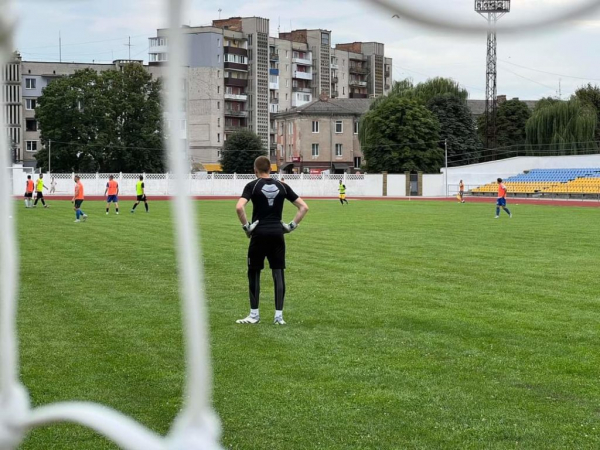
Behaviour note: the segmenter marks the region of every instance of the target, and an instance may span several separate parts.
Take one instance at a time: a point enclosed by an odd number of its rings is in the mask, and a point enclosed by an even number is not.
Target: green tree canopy
[[[438,96],[447,95],[453,96],[465,103],[469,96],[468,91],[462,88],[458,82],[448,78],[436,77],[414,85],[412,81],[408,79],[395,82],[388,96],[392,96],[396,95],[416,100],[425,106],[431,99]]]
[[[545,107],[537,109],[527,122],[526,131],[527,143],[535,146],[539,149],[561,150],[566,154],[576,154],[580,149],[589,148],[591,142],[594,141],[597,123],[597,112],[592,108],[575,98],[565,102],[548,103]]]
[[[363,116],[359,130],[359,138],[367,163],[367,170],[374,172],[387,171],[393,173],[398,173],[410,171],[439,172],[443,162],[443,151],[439,146],[439,123],[434,115],[424,106],[415,100],[396,95],[391,95],[384,98],[373,108]]]
[[[526,124],[532,113],[526,103],[517,99],[513,99],[502,103],[498,107],[496,113],[496,143],[498,147],[504,147],[515,146],[525,144],[526,140]],[[485,141],[487,134],[486,116],[484,115],[479,117],[478,122],[478,128],[482,141]]]
[[[440,140],[447,140],[448,144],[448,159],[450,163],[463,165],[478,162],[481,148],[481,143],[478,136],[474,120],[469,109],[461,99],[451,94],[442,95],[434,97],[428,102],[427,107],[437,118],[440,124]]]
[[[52,141],[52,171],[151,172],[164,172],[163,151],[163,118],[161,104],[161,80],[155,80],[138,64],[127,64],[119,71],[113,70],[100,73],[87,69],[70,76],[57,79],[48,85],[39,99],[36,114],[41,131],[41,139],[45,147],[36,154],[37,166],[48,170],[48,142]]]
[[[249,174],[254,173],[254,160],[259,156],[266,156],[267,153],[263,146],[262,141],[258,135],[249,130],[241,130],[228,136],[223,149],[221,161],[222,169],[224,173],[232,173]]]
[[[600,87],[596,85],[589,84],[580,88],[575,92],[575,97],[584,105],[586,105],[592,108],[596,111],[597,118],[597,122],[595,136],[595,140],[600,143]]]

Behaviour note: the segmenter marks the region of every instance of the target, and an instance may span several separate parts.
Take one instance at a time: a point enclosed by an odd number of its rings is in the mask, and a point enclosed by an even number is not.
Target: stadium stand
[[[522,174],[511,177],[505,179],[504,182],[510,194],[517,195],[550,194],[565,195],[596,195],[600,194],[600,168],[585,168],[583,169],[534,169]],[[497,194],[497,183],[493,182],[474,189],[470,192],[473,194]]]

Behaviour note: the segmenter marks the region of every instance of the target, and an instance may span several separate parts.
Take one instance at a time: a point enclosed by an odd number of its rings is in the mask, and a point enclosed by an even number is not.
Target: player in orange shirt
[[[33,200],[34,182],[32,179],[31,175],[28,175],[27,178],[26,185],[26,189],[24,197],[25,199],[25,204],[26,208],[31,208],[33,205]]]
[[[75,223],[79,223],[81,221],[80,219],[81,217],[85,223],[88,217],[81,209],[81,205],[84,200],[84,188],[82,184],[79,176],[75,176],[74,180],[75,182],[75,187],[74,196],[72,200],[74,204],[74,209],[76,213],[76,218]]]
[[[107,183],[104,196],[107,196],[106,215],[109,215],[110,203],[114,203],[116,208],[116,214],[119,215],[119,207],[118,202],[119,186],[117,182],[111,174]]]
[[[508,208],[506,208],[506,199],[507,189],[503,182],[504,181],[500,178],[497,179],[498,185],[498,197],[497,201],[496,214],[495,218],[498,219],[500,216],[500,207],[508,214],[511,219],[512,215]]]

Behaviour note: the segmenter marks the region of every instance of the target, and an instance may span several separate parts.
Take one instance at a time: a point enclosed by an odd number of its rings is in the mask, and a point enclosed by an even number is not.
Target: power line
[[[521,75],[504,67],[502,67],[502,69],[512,74],[529,81],[531,82],[550,89],[554,91],[556,91],[556,88],[544,84],[537,81]]]
[[[546,71],[532,68],[517,64],[509,61],[501,60],[499,61],[501,61],[508,64],[528,70],[546,74],[551,75],[568,78],[577,79],[588,81],[600,81],[600,79],[580,77],[561,74]]]
[[[69,46],[85,45],[92,44],[108,42],[115,41],[125,40],[129,38],[129,36],[122,37],[109,39],[93,41],[66,44],[62,44],[62,47]],[[20,49],[20,51],[25,51],[29,49],[59,48],[59,45],[48,45],[46,46],[30,47],[28,48]],[[131,38],[146,37],[148,36],[144,34],[142,35],[131,36]]]

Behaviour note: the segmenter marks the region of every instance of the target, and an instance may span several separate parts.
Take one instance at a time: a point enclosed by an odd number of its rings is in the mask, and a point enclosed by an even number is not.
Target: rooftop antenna
[[[219,21],[221,19],[221,15],[222,9],[220,8],[218,9],[219,17]]]
[[[59,31],[59,62],[62,62],[62,46],[61,31]]]
[[[279,15],[278,20],[278,34],[279,34],[281,30],[280,31],[281,27],[281,20]]]
[[[128,44],[123,44],[128,47],[129,53],[129,61],[131,61],[131,48],[132,46],[131,41],[131,37],[129,37]]]
[[[562,100],[562,88],[561,84],[562,80],[563,79],[559,78],[559,90],[558,92],[559,96],[559,100]]]

